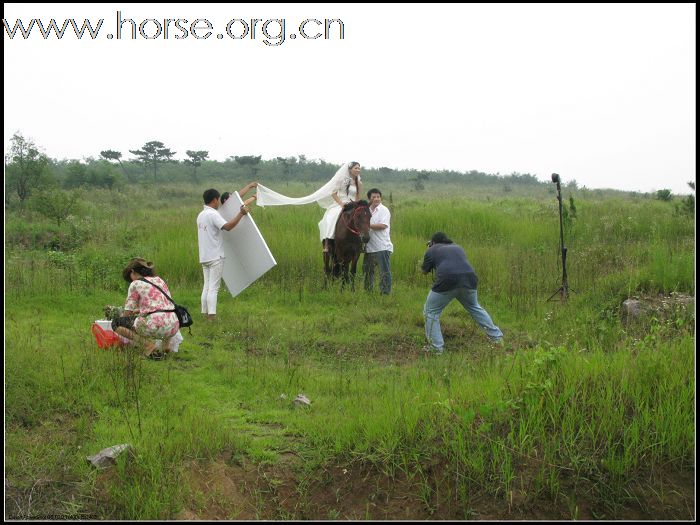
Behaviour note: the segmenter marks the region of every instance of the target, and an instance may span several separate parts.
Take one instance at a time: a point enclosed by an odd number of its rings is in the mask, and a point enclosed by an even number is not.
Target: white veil
[[[307,196],[295,198],[282,195],[260,184],[257,185],[256,202],[258,206],[291,205],[301,205],[316,202],[323,208],[328,208],[336,204],[335,200],[330,196],[337,191],[343,179],[350,178],[349,169],[350,162],[342,165],[331,179],[320,188],[313,193]]]

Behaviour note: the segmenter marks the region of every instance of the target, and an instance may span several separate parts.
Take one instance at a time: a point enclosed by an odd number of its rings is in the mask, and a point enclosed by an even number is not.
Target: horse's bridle
[[[353,224],[359,211],[364,208],[369,208],[368,206],[358,205],[353,211],[349,221],[345,222],[345,216],[341,210],[341,215],[344,224],[346,228],[357,236],[361,236],[361,233],[352,228],[350,224]]]

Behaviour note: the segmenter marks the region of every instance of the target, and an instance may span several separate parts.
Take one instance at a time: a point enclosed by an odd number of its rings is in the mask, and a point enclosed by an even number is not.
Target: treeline
[[[57,160],[49,158],[30,140],[15,133],[10,150],[5,156],[5,170],[6,248],[46,249],[68,253],[78,249],[90,239],[93,219],[105,209],[123,209],[126,203],[138,197],[144,204],[155,199],[166,199],[192,194],[193,184],[199,194],[205,187],[220,187],[229,180],[232,185],[255,179],[283,192],[287,183],[295,182],[295,192],[300,190],[299,183],[308,183],[306,190],[311,190],[328,180],[340,166],[320,160],[310,160],[303,155],[265,160],[258,156],[231,156],[223,162],[208,160],[208,151],[187,150],[187,160],[180,162],[173,160],[174,152],[155,140],[132,152],[137,159],[123,160],[121,151],[103,150],[97,156],[79,160]],[[518,198],[553,199],[557,197],[553,183],[539,182],[533,175],[514,173],[509,175],[489,174],[473,170],[468,172],[403,170],[381,167],[374,169],[363,169],[363,176],[367,184],[379,184],[385,191],[388,187],[405,196],[445,194],[452,195],[455,190],[478,200],[511,195]],[[576,218],[575,199],[628,197],[669,201],[669,209],[678,214],[693,216],[695,211],[694,195],[674,199],[669,190],[648,194],[630,193],[608,190],[578,188],[574,180],[565,185],[563,216],[565,223]],[[131,245],[131,240],[125,237],[124,245]],[[694,193],[694,183],[688,183]],[[389,189],[388,202],[393,197]]]
[[[81,159],[52,159],[42,153],[40,148],[17,132],[12,138],[10,151],[5,157],[5,188],[6,200],[13,197],[21,201],[27,199],[35,187],[60,187],[67,190],[83,187],[115,188],[126,184],[143,183],[155,184],[188,181],[199,185],[209,180],[253,180],[262,179],[267,182],[326,182],[340,166],[321,159],[309,159],[304,155],[266,159],[254,155],[230,156],[224,161],[208,160],[209,152],[205,150],[186,150],[184,161],[173,158],[177,153],[158,141],[150,141],[139,148],[129,151],[133,158],[126,159],[122,151],[106,149]],[[444,170],[434,171],[380,167],[375,169],[363,168],[364,176],[390,182],[409,182],[418,191],[423,190],[428,182],[459,182],[490,186],[502,186],[505,192],[519,185],[541,186],[546,184],[529,173],[513,173],[508,175],[492,174],[472,170],[467,172]],[[571,181],[568,186],[576,188],[576,181]]]
[[[230,156],[224,161],[208,160],[209,152],[205,150],[185,150],[185,160],[174,159],[177,153],[159,141],[150,141],[136,149],[129,151],[133,158],[125,159],[122,151],[106,149],[81,159],[51,159],[43,153],[37,145],[17,132],[12,138],[10,152],[5,155],[5,205],[18,202],[21,207],[33,192],[54,188],[69,190],[97,188],[117,188],[129,184],[156,184],[188,181],[203,186],[209,181],[222,181],[259,180],[267,184],[298,182],[318,183],[327,181],[340,166],[321,159],[309,159],[304,155],[266,159],[252,155]],[[415,191],[424,191],[427,184],[457,183],[483,187],[504,194],[526,188],[547,188],[553,192],[550,181],[539,181],[533,174],[513,172],[507,175],[486,173],[475,170],[471,171],[398,169],[387,167],[363,168],[363,177],[368,180],[380,180],[386,183],[402,183],[410,185]],[[660,200],[672,200],[671,190],[659,190],[654,197]],[[576,180],[570,180],[563,187],[570,191],[579,189]],[[683,204],[687,209],[694,208],[694,196],[690,195]]]

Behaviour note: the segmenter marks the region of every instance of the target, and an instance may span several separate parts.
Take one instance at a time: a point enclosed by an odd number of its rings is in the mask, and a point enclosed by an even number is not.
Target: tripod
[[[566,302],[570,291],[568,283],[568,279],[566,267],[566,261],[567,249],[564,244],[563,227],[562,198],[561,193],[560,178],[558,174],[553,173],[551,177],[553,182],[555,182],[557,187],[557,196],[559,204],[560,234],[560,246],[562,258],[562,267],[563,273],[561,286],[551,295],[547,301],[551,301],[559,293],[561,302]]]

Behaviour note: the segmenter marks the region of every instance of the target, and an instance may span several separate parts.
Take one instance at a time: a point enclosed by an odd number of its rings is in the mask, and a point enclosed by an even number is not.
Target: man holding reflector
[[[229,222],[217,211],[221,205],[219,192],[215,189],[208,189],[203,194],[204,208],[197,218],[199,254],[199,260],[202,265],[204,278],[204,284],[201,299],[201,313],[211,320],[216,320],[217,296],[223,274],[225,257],[223,241],[222,230],[229,231],[236,227],[249,210],[247,206],[255,197],[251,198],[240,206],[239,212]],[[257,186],[257,182],[251,182],[238,193],[243,196],[253,188]]]

